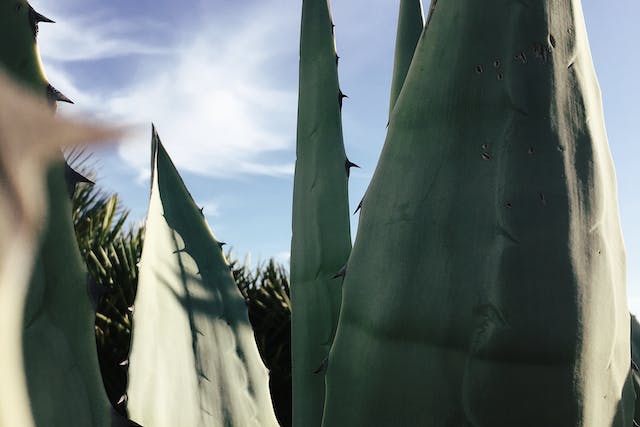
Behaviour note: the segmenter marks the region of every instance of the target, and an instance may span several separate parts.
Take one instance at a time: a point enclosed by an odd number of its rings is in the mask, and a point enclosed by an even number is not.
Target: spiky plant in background
[[[271,396],[278,421],[282,427],[292,426],[291,328],[291,306],[288,273],[284,266],[277,264],[272,258],[264,265],[258,265],[253,271],[247,266],[233,260],[229,252],[227,255],[235,282],[245,298],[259,351],[269,371]]]
[[[344,281],[341,317],[328,365],[324,425],[535,426],[626,427],[632,425],[633,391],[629,369],[629,317],[626,300],[624,254],[617,208],[615,176],[604,129],[600,96],[590,55],[580,1],[547,0],[535,2],[477,2],[454,0],[438,3],[421,38],[391,120],[383,152],[363,203],[357,238]]]
[[[131,320],[138,275],[138,266],[143,240],[143,228],[126,224],[130,212],[123,207],[116,194],[108,194],[89,182],[82,185],[69,185],[72,192],[72,210],[73,220],[80,251],[90,274],[89,289],[93,307],[96,312],[95,327],[97,349],[104,386],[111,403],[123,416],[126,412],[123,397],[126,391],[127,373],[127,360],[130,347]],[[81,181],[83,177],[93,177],[95,165],[91,164],[90,157],[81,152],[75,152],[67,156],[69,177]]]
[[[291,256],[293,425],[313,427],[321,424],[324,401],[324,367],[334,335],[340,308],[342,278],[340,272],[345,265],[351,249],[350,223],[348,199],[348,179],[350,168],[356,166],[346,158],[342,134],[341,111],[344,95],[339,86],[337,68],[338,62],[333,33],[333,24],[327,0],[303,0],[302,7],[297,141],[294,184]]]
[[[30,401],[35,423],[42,426],[108,426],[111,422],[110,406],[102,385],[95,345],[93,329],[93,313],[86,292],[86,271],[82,263],[73,230],[62,156],[61,152],[48,175],[47,198],[49,217],[43,233],[27,296],[24,318],[23,346],[25,368]],[[69,101],[49,84],[42,70],[36,43],[39,22],[53,22],[39,14],[24,0],[1,0],[0,5],[0,63],[7,72],[36,94],[51,101]]]
[[[246,304],[235,284],[220,245],[213,236],[200,210],[194,202],[163,147],[154,129],[152,139],[152,186],[140,267],[129,368],[128,409],[133,420],[154,427],[185,425],[196,427],[225,425],[252,426],[277,426],[268,388],[268,373],[260,357],[248,317]]]

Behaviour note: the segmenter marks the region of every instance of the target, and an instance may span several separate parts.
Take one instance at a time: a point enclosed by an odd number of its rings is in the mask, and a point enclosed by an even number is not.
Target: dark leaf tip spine
[[[350,169],[353,167],[360,168],[360,166],[352,162],[347,158],[345,161],[345,170],[346,168],[347,177],[351,176],[350,175]]]
[[[82,183],[95,184],[93,181],[83,175],[72,168],[69,164],[65,163],[65,179],[67,187],[68,194],[70,198],[73,198],[77,184]]]
[[[339,88],[338,95],[338,101],[340,109],[342,109],[343,101],[344,98],[348,98],[347,94],[346,96]]]
[[[47,96],[50,101],[55,102],[64,102],[72,104],[74,104],[75,103],[55,88],[50,84],[47,87]]]
[[[29,21],[34,37],[37,37],[38,31],[39,30],[38,25],[40,22],[49,23],[54,23],[54,21],[48,18],[34,10],[33,7],[29,6]]]
[[[354,215],[359,212],[362,208],[363,201],[361,200],[358,205],[354,212]]]

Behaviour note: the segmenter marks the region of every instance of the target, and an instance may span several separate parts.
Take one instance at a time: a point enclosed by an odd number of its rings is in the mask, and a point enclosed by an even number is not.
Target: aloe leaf
[[[292,341],[293,426],[320,426],[324,399],[324,375],[316,372],[326,358],[334,336],[340,308],[341,279],[335,275],[346,263],[351,247],[348,199],[348,176],[350,167],[355,166],[346,157],[343,141],[341,118],[342,93],[339,87],[333,25],[327,0],[304,0],[302,6],[297,143],[293,201],[293,217],[291,253]]]
[[[268,374],[260,357],[248,317],[246,304],[234,282],[227,262],[218,243],[167,154],[154,130],[152,142],[152,187],[139,272],[139,281],[133,320],[132,344],[129,363],[128,408],[131,419],[143,425],[157,427],[182,425],[191,427],[210,426],[277,426],[268,388]]]
[[[397,30],[390,99],[389,114],[392,112],[403,85],[410,66],[419,39],[422,33],[424,26],[424,21],[422,4],[422,0],[401,0],[399,8],[398,26]]]
[[[81,387],[82,380],[75,374],[91,361],[69,358],[75,356],[86,357],[86,354],[74,354],[69,352],[64,331],[55,330],[56,336],[49,341],[54,347],[38,348],[48,360],[36,366],[30,363],[31,357],[29,350],[23,351],[29,344],[24,330],[26,296],[32,292],[29,283],[34,265],[37,272],[41,266],[33,261],[38,248],[38,236],[44,225],[47,208],[44,180],[48,164],[55,159],[62,144],[75,144],[113,137],[116,133],[99,127],[76,124],[54,117],[49,106],[17,87],[0,72],[0,207],[0,293],[0,417],[0,425],[28,427],[38,425],[53,426],[107,425],[80,418],[77,424],[73,414],[85,411],[85,403],[90,397],[89,390]],[[43,407],[53,405],[62,410],[72,408],[64,423],[49,419],[43,420]],[[55,283],[60,286],[46,296],[52,298],[38,315],[38,319],[51,314],[46,311],[54,307],[59,294],[70,287],[66,284]],[[41,394],[49,393],[46,405],[35,396],[32,387],[34,380],[43,381]],[[57,379],[62,371],[66,378],[68,394],[59,394]],[[89,346],[94,349],[92,324],[88,322],[86,329],[90,335]],[[82,302],[70,301],[74,313],[82,308]],[[51,206],[50,223],[59,215],[55,206]],[[63,361],[55,357],[61,351],[68,353]],[[66,250],[64,242],[55,250]],[[71,340],[80,343],[80,334]],[[56,325],[50,324],[45,329],[52,330]],[[75,365],[67,372],[68,364]],[[72,297],[73,290],[64,297]],[[74,257],[62,254],[72,261]],[[69,264],[65,258],[64,266]],[[35,378],[39,374],[43,378]]]
[[[340,321],[328,363],[324,426],[400,425],[502,427],[512,426],[631,427],[634,395],[630,372],[629,321],[626,297],[625,258],[618,213],[615,175],[604,125],[600,93],[592,63],[580,0],[550,0],[510,2],[438,1],[422,38],[392,116],[383,152],[363,203],[358,232],[344,281]]]

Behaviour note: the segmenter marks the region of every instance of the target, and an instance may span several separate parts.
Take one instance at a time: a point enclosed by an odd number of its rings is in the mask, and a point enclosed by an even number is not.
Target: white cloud
[[[155,46],[130,38],[126,38],[128,34],[132,34],[135,28],[139,27],[139,23],[125,22],[121,20],[107,19],[97,16],[89,17],[65,17],[54,25],[40,24],[40,32],[45,34],[38,39],[42,57],[46,60],[57,61],[87,61],[118,57],[129,55],[150,55],[170,53],[170,49],[164,46]]]
[[[177,33],[172,43],[129,40],[127,27],[108,20],[97,26],[89,26],[86,22],[64,18],[67,23],[41,37],[41,49],[50,81],[60,90],[76,102],[73,111],[88,111],[106,120],[138,125],[117,151],[124,162],[137,170],[141,178],[148,178],[150,123],[155,123],[164,145],[179,169],[211,177],[230,177],[247,174],[256,175],[285,176],[293,175],[297,84],[289,81],[283,90],[281,83],[271,77],[283,56],[290,55],[292,48],[296,48],[297,21],[271,10],[270,16],[251,19],[250,15],[239,21],[233,31],[222,31],[213,23],[196,31],[189,37]],[[132,66],[127,75],[134,78],[118,87],[102,76],[101,85],[86,88],[86,67],[94,61],[140,53],[147,56],[113,66]],[[76,74],[75,61],[86,60],[82,71],[85,75]],[[288,33],[292,33],[293,43],[282,46]],[[102,70],[94,64],[96,72],[109,73],[108,67]],[[261,8],[256,13],[264,14],[267,8]],[[137,28],[138,34],[145,31]]]

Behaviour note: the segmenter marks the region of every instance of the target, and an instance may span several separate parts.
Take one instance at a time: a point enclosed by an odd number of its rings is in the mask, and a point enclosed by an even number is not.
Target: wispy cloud
[[[273,70],[277,70],[283,57],[295,52],[296,43],[284,47],[282,43],[295,38],[297,20],[272,11],[267,18],[253,19],[249,16],[243,17],[233,31],[219,32],[214,22],[193,32],[192,36],[184,36],[185,31],[176,32],[175,40],[158,42],[151,38],[128,39],[132,29],[107,20],[97,26],[88,27],[85,21],[63,18],[67,23],[41,37],[41,49],[50,81],[77,103],[73,108],[91,112],[105,119],[143,125],[121,145],[118,152],[124,162],[137,170],[140,176],[148,176],[150,123],[155,123],[164,144],[180,170],[215,177],[231,177],[245,174],[279,176],[291,175],[294,169],[292,154],[295,138],[296,82],[283,82]],[[103,60],[119,59],[117,73],[122,73],[122,67],[130,67],[128,78],[112,81],[102,78],[102,83],[92,88],[86,81],[86,71],[107,73],[112,72]],[[136,34],[144,33],[144,23],[137,23]],[[121,58],[132,55],[137,57],[129,62]],[[259,13],[264,15],[266,8],[261,7]]]
[[[46,37],[40,37],[39,42],[42,56],[45,60],[66,62],[75,61],[89,61],[120,57],[130,55],[148,55],[167,54],[171,51],[166,46],[149,44],[133,38],[137,30],[143,26],[139,23],[131,22],[125,22],[121,20],[102,18],[96,16],[86,17],[72,17],[61,20],[50,28],[46,28]],[[154,25],[149,22],[143,25]]]

